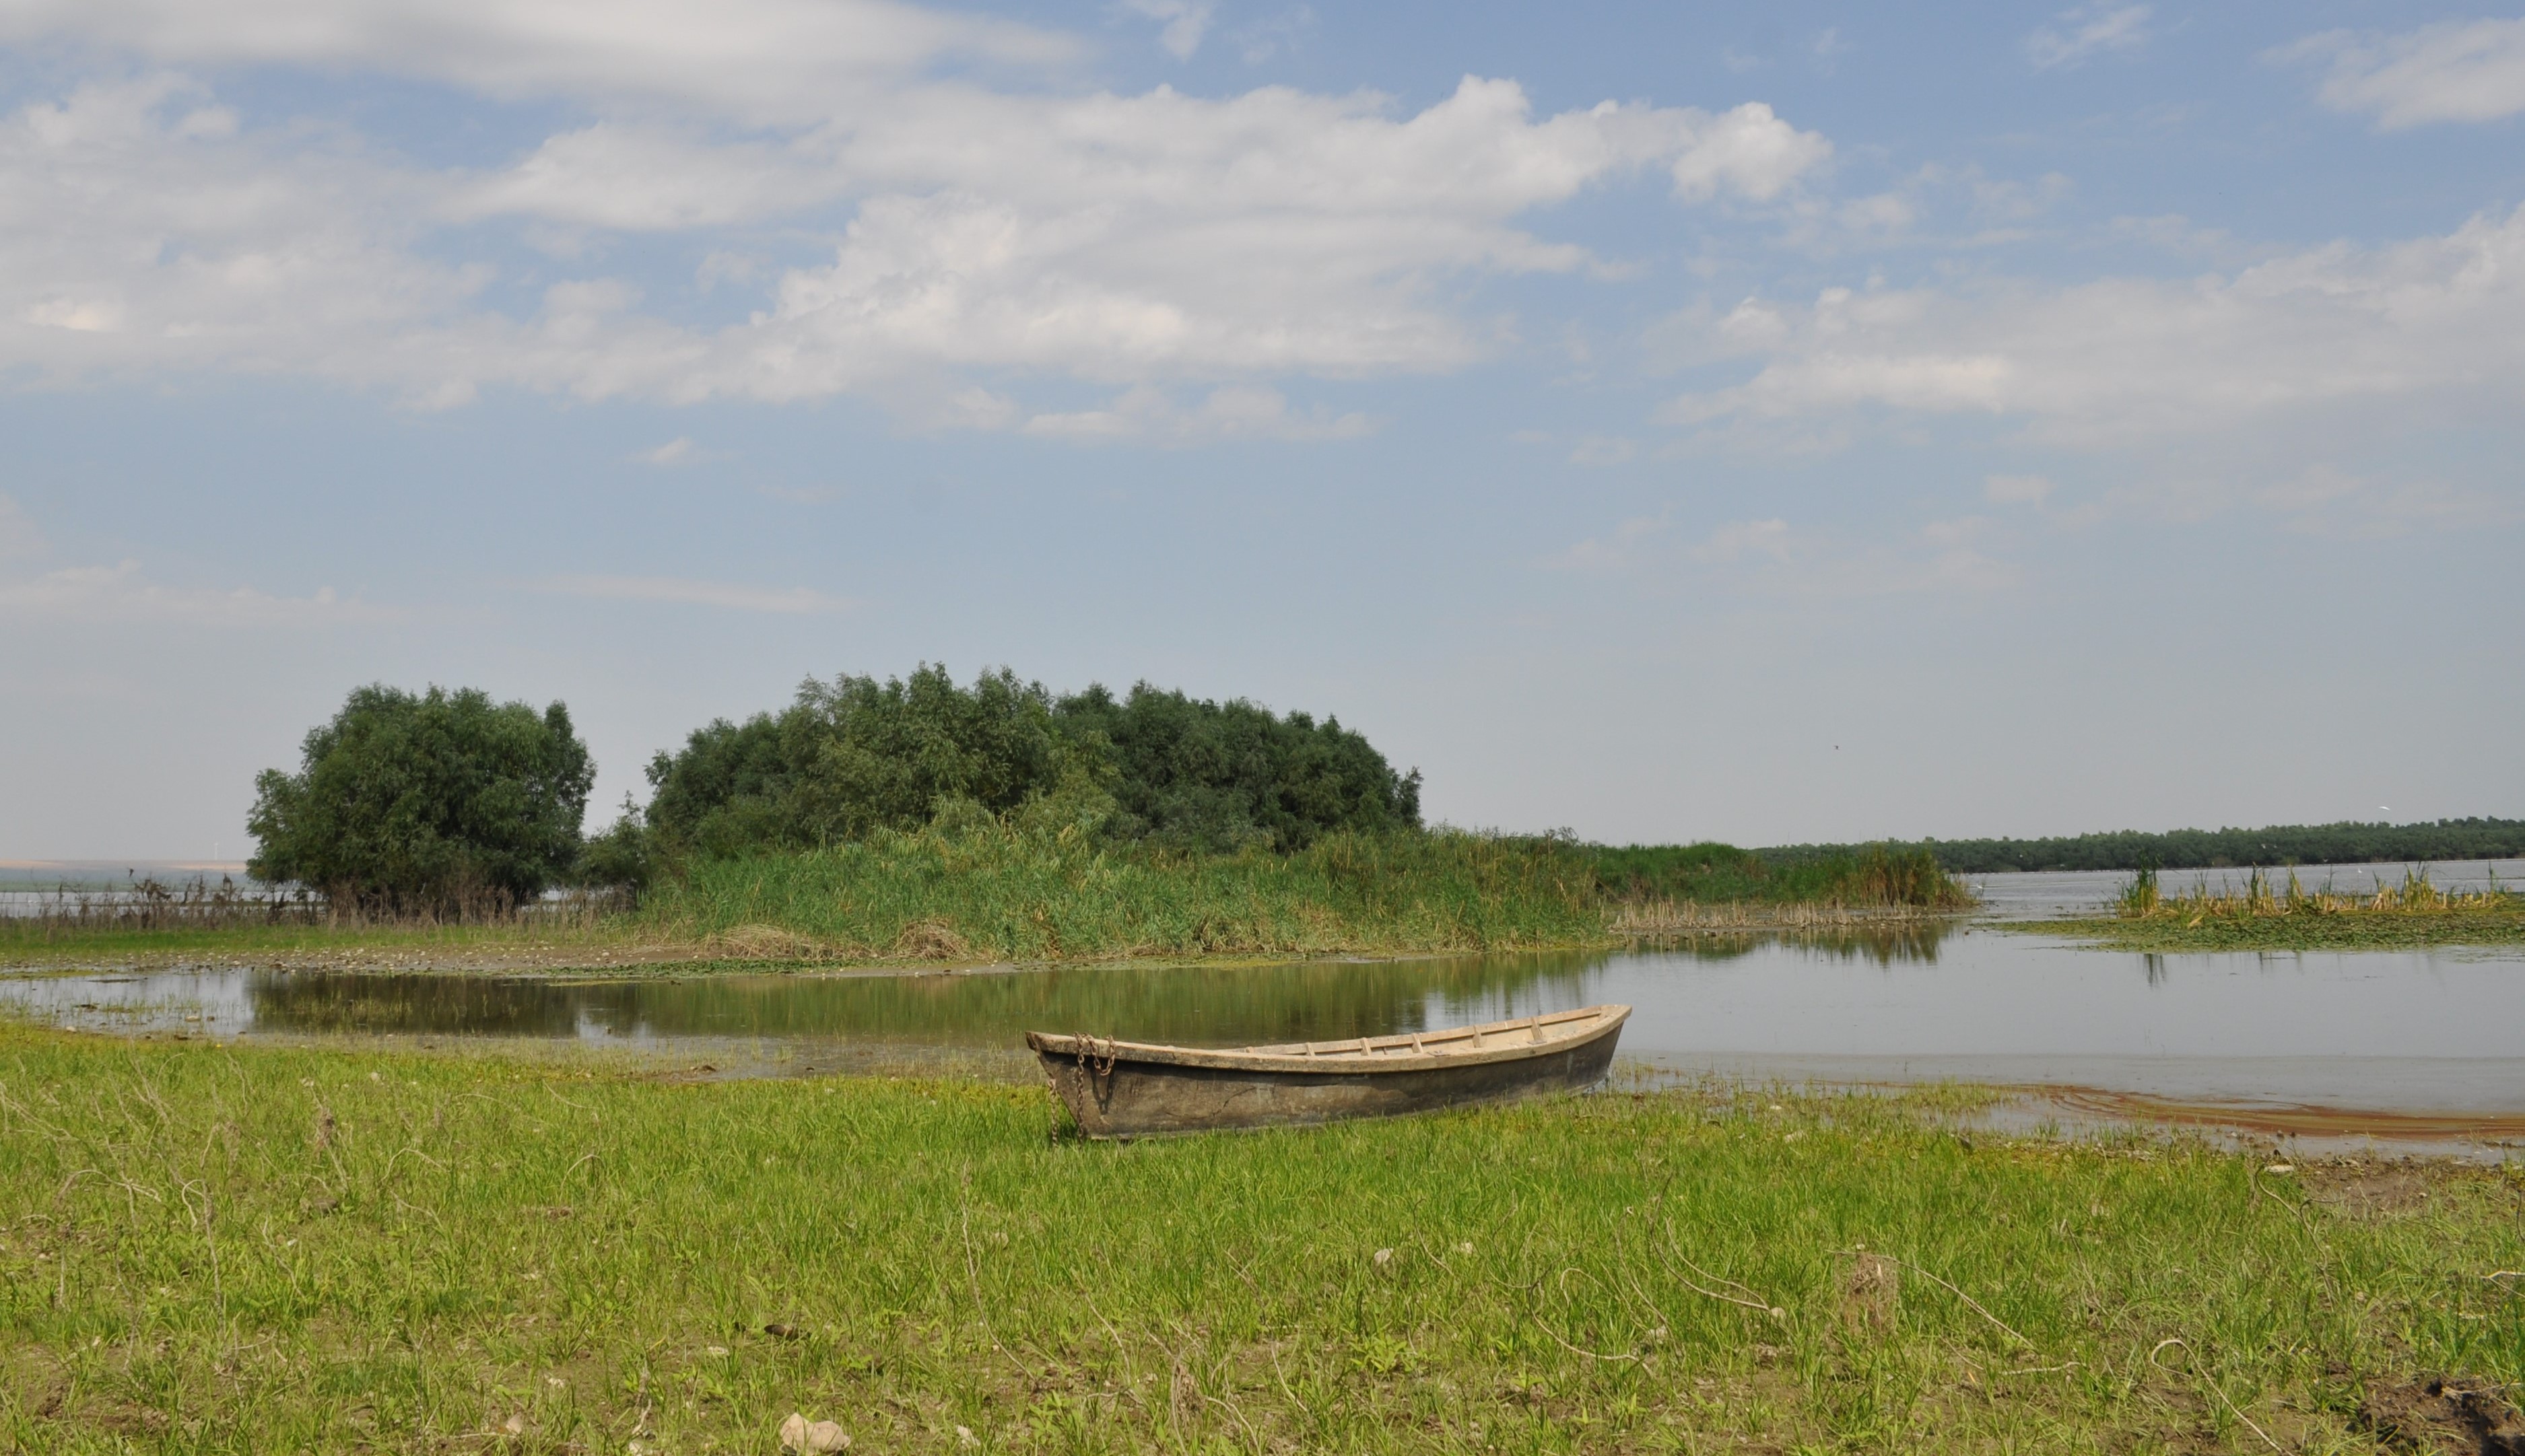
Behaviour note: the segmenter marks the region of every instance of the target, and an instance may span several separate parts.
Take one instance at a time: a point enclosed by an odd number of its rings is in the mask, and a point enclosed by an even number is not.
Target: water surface
[[[1213,1045],[1383,1035],[1620,1000],[1637,1008],[1621,1042],[1632,1074],[1847,1082],[1956,1080],[2071,1087],[2163,1099],[2525,1118],[2525,949],[2154,955],[2092,949],[2022,933],[1971,927],[1855,938],[1748,937],[1678,949],[1225,966],[1110,966],[926,974],[647,976],[618,980],[223,969],[0,980],[0,1006],[81,1029],[247,1038],[408,1037],[520,1039],[820,1067],[888,1056],[953,1055],[1022,1075],[1021,1034],[1036,1029]]]

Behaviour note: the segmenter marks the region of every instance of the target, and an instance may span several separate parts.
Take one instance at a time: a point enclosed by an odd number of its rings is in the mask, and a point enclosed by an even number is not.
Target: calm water
[[[810,1067],[885,1055],[976,1057],[1021,1073],[1015,1050],[1028,1028],[1210,1044],[1378,1035],[1615,1000],[1636,1006],[1621,1046],[1633,1072],[1857,1083],[1950,1079],[2075,1086],[2176,1099],[2525,1116],[2525,951],[2503,950],[2156,956],[2082,949],[2026,934],[1969,928],[1833,942],[1759,939],[1705,949],[1225,967],[1110,967],[928,975],[732,976],[610,981],[221,970],[0,980],[0,1006],[79,1028],[254,1038],[374,1034],[538,1039]]]

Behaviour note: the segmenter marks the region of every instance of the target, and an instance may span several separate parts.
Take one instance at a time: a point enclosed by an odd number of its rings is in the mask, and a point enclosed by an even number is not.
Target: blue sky
[[[1912,837],[2525,811],[2518,565],[2525,535],[2525,20],[2508,11],[2363,5],[1866,8],[1131,3],[952,10],[852,0],[25,0],[0,26],[0,857],[240,856],[251,783],[361,681],[465,684],[571,708],[601,762],[600,811],[694,725],[779,704],[804,675],[1007,664],[1058,687],[1144,680],[1336,715],[1428,776],[1427,807],[1450,822],[1627,840]]]

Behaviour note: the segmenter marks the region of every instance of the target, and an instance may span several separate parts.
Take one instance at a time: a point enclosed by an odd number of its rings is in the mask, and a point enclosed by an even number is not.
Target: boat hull
[[[1321,1123],[1357,1118],[1403,1115],[1593,1087],[1606,1077],[1619,1038],[1618,1018],[1594,1035],[1510,1059],[1366,1069],[1278,1070],[1135,1059],[1126,1051],[1103,1059],[1030,1036],[1055,1094],[1090,1138],[1111,1139]]]

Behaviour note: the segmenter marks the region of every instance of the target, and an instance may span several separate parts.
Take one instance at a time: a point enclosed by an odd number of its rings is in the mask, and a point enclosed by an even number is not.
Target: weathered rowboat
[[[1394,1115],[1592,1086],[1605,1077],[1630,1006],[1608,1004],[1427,1033],[1214,1049],[1034,1032],[1025,1039],[1042,1062],[1054,1092],[1089,1137],[1113,1138],[1323,1122],[1346,1118]]]

